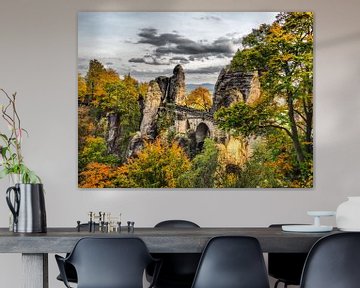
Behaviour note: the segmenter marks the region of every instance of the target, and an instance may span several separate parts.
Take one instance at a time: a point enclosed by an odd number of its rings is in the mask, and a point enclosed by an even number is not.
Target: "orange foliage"
[[[191,92],[187,97],[185,101],[185,105],[199,110],[207,110],[211,108],[212,104],[212,98],[210,93],[208,89],[200,86],[192,91]]]
[[[83,106],[79,106],[78,111],[78,133],[79,149],[81,149],[85,142],[86,137],[90,136],[88,135],[93,135],[96,129],[94,122],[90,115],[90,109],[87,107]]]
[[[80,181],[79,188],[113,188],[115,187],[113,183],[114,177],[114,169],[109,165],[93,162],[87,165],[84,171],[80,173]]]

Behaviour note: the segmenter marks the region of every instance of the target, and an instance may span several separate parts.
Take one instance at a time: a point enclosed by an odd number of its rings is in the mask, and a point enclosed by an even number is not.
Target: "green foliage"
[[[244,49],[237,51],[231,62],[230,66],[231,70],[238,71],[260,71],[266,70],[266,58],[271,55],[272,52],[267,45],[265,45],[266,38],[269,33],[270,25],[263,24],[257,29],[253,29],[251,33],[243,38],[242,43]],[[256,49],[252,48],[256,47]]]
[[[189,169],[190,165],[189,160],[184,152],[176,143],[169,144],[166,142],[159,139],[152,143],[145,143],[145,147],[136,155],[136,158],[129,159],[129,162],[119,167],[115,173],[116,177],[116,187],[132,187],[155,188],[167,188],[176,187],[177,179],[179,176]]]
[[[100,163],[108,164],[112,165],[118,163],[118,159],[113,155],[108,155],[107,150],[106,144],[104,138],[90,136],[85,139],[84,147],[81,152],[80,150],[78,164],[79,162],[79,171],[83,171],[88,164],[93,162]]]
[[[84,148],[84,144],[86,137],[91,136],[98,137],[102,137],[105,141],[108,137],[110,125],[108,121],[110,116],[115,118],[117,123],[118,129],[111,131],[111,133],[117,133],[113,137],[114,141],[110,143],[105,143],[108,145],[107,150],[125,160],[125,156],[128,145],[132,135],[139,129],[141,117],[140,109],[138,101],[140,95],[145,96],[147,88],[147,83],[139,83],[129,75],[125,75],[123,80],[120,78],[117,72],[112,69],[107,69],[97,60],[95,59],[90,61],[89,66],[85,79],[79,75],[78,86],[79,108],[78,112],[79,120],[78,119],[79,127],[79,154]],[[79,167],[84,168],[88,160],[83,163],[79,163]],[[102,160],[91,159],[97,163],[105,163]],[[82,86],[86,83],[86,89]]]
[[[273,159],[272,151],[266,143],[261,141],[255,145],[252,157],[246,163],[242,168],[239,174],[232,176],[236,179],[232,183],[233,187],[246,188],[266,188],[287,187],[287,184],[283,183],[282,179],[283,175],[276,173],[276,167],[273,165],[269,165],[269,161]]]
[[[106,95],[100,105],[100,106],[104,111],[108,111],[114,113],[119,113],[121,121],[121,125],[133,126],[134,121],[137,122],[135,126],[139,127],[140,111],[138,101],[138,95],[137,87],[130,84],[124,81],[116,84],[108,85],[106,88]]]
[[[102,109],[106,111],[110,111],[117,114],[119,119],[119,126],[120,126],[118,138],[119,138],[118,145],[118,155],[125,157],[125,153],[130,139],[134,132],[138,131],[140,126],[140,121],[141,117],[140,108],[138,104],[138,100],[139,94],[137,83],[134,79],[129,76],[124,80],[117,84],[108,85],[106,89],[107,94],[104,100],[101,104]]]
[[[295,152],[290,139],[281,131],[274,131],[274,133],[264,138],[259,138],[254,146],[252,155],[242,168],[240,173],[236,177],[234,187],[265,188],[310,188],[313,186],[312,165],[312,160],[305,161],[303,165],[307,165],[300,169],[299,170]]]
[[[199,154],[195,156],[191,163],[191,169],[180,176],[177,182],[178,187],[189,188],[206,188],[213,187],[216,179],[215,175],[218,164],[218,150],[214,141],[208,138],[206,138],[204,142],[204,146],[203,151]]]
[[[102,63],[95,59],[89,61],[89,68],[87,74],[85,78],[86,79],[87,93],[88,94],[92,96],[99,94],[99,90],[101,90],[100,84],[101,80],[101,75],[106,72],[106,70],[103,65]]]
[[[243,43],[244,49],[237,52],[231,64],[233,70],[259,71],[262,93],[268,99],[268,103],[277,109],[272,109],[268,119],[265,124],[269,127],[281,129],[287,133],[293,143],[299,167],[303,165],[307,157],[306,153],[312,153],[312,119],[313,107],[312,100],[313,78],[313,14],[309,12],[295,12],[293,13],[281,13],[277,16],[277,20],[270,26],[263,25],[244,38]],[[257,123],[261,127],[265,123]],[[244,116],[250,115],[245,111]],[[305,137],[305,141],[300,140]]]
[[[280,144],[282,136],[280,131],[276,138],[271,139],[276,141],[259,140],[254,147],[253,153],[250,159],[244,166],[237,180],[236,186],[240,187],[259,188],[275,188],[279,187],[282,188],[290,186],[291,178],[287,177],[293,168],[287,159],[289,155],[286,150],[284,143]]]
[[[8,134],[0,133],[0,156],[1,160],[0,167],[1,167],[0,174],[0,180],[8,175],[16,174],[20,176],[21,183],[41,183],[41,179],[31,170],[25,165],[22,153],[22,141],[25,134],[28,135],[28,132],[21,126],[21,122],[16,105],[16,93],[10,95],[4,90],[0,88],[0,92],[5,96],[6,103],[5,105],[1,104],[1,115],[9,129]]]
[[[175,123],[175,116],[176,118],[175,112],[175,108],[173,104],[167,104],[166,107],[158,112],[158,117],[156,123],[159,134],[163,134],[167,132]]]
[[[247,137],[250,136],[257,136],[262,135],[266,133],[268,128],[273,128],[277,120],[270,118],[273,116],[271,110],[266,108],[266,103],[261,103],[257,105],[251,106],[243,102],[239,102],[228,108],[222,107],[216,112],[214,116],[220,128],[234,134],[239,134]]]
[[[20,175],[20,179],[21,183],[28,183],[32,184],[37,183],[41,183],[41,181],[40,177],[36,175],[34,171],[31,170],[26,166],[22,163],[15,163],[10,165],[8,164],[3,165],[4,167],[0,172],[0,179],[2,179],[7,176],[10,175]],[[9,161],[14,161],[14,155],[13,155],[11,160]]]
[[[263,142],[257,146],[252,157],[242,169],[236,185],[243,187],[312,187],[312,156],[313,128],[312,124],[313,106],[313,14],[309,12],[294,12],[292,13],[280,13],[274,23],[270,25],[262,25],[244,38],[242,42],[244,49],[237,52],[231,63],[231,69],[235,71],[258,71],[261,85],[261,100],[251,105],[240,103],[228,108],[223,108],[217,112],[215,116],[221,128],[236,134],[247,136],[259,136],[263,137]]]
[[[90,61],[89,65],[89,69],[85,78],[87,87],[86,92],[87,90],[86,96],[82,96],[82,90],[81,92],[82,85],[78,85],[78,95],[80,103],[89,104],[101,111],[106,113],[108,111],[106,109],[112,106],[111,103],[108,103],[109,99],[106,91],[109,86],[121,82],[120,78],[118,74],[115,70],[111,69],[105,69],[104,66],[97,60],[95,59]]]

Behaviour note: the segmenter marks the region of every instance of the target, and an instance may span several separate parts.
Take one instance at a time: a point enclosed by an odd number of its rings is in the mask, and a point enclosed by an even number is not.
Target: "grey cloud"
[[[157,29],[151,28],[142,28],[138,34],[140,40],[136,43],[149,44],[156,47],[154,51],[155,56],[162,57],[170,54],[185,55],[190,55],[188,60],[199,59],[211,56],[217,56],[217,54],[222,54],[223,56],[230,57],[234,52],[232,39],[230,38],[222,37],[217,39],[211,43],[207,43],[206,41],[202,41],[196,42],[176,33],[168,33],[158,34]],[[189,58],[193,56],[193,58]]]
[[[142,43],[149,44],[160,47],[169,44],[181,44],[193,42],[194,41],[185,38],[175,32],[173,33],[168,33],[158,34],[157,29],[151,28],[143,28],[138,34],[138,35],[141,39],[136,43]]]
[[[163,76],[172,75],[173,71],[173,68],[165,69],[157,71],[145,70],[146,71],[142,70],[134,69],[131,72],[132,75],[145,75],[149,77],[154,78],[159,76]],[[194,69],[185,69],[185,74],[218,74],[224,66],[207,66],[209,67],[205,67]]]
[[[209,67],[205,67],[194,69],[185,69],[185,73],[190,74],[212,74],[219,73],[223,67],[224,66],[207,66]]]
[[[175,56],[171,58],[170,57],[170,62],[180,62],[182,64],[186,64],[190,62],[186,57],[179,56]]]
[[[133,69],[130,71],[132,76],[144,78],[145,76],[148,80],[152,80],[159,76],[168,76],[172,75],[173,69],[173,68],[171,69],[166,69],[157,71],[153,71],[143,70]]]
[[[170,63],[170,61],[166,60],[166,59],[154,57],[154,56],[147,55],[142,58],[132,58],[128,60],[128,62],[133,63],[142,63],[150,65],[169,65]]]
[[[227,56],[231,56],[234,52],[230,42],[220,41],[216,40],[211,44],[203,44],[194,42],[190,43],[173,46],[165,47],[158,47],[155,51],[156,55],[176,54],[191,55],[215,55],[219,53],[223,54]]]
[[[145,62],[144,58],[132,58],[128,60],[128,62],[133,63],[145,63]]]
[[[140,33],[138,35],[145,38],[150,37],[155,34],[157,34],[157,29],[153,28],[142,28]]]

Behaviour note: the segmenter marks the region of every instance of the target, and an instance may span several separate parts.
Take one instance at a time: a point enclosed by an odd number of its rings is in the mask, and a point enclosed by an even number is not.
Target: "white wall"
[[[87,210],[103,210],[123,213],[125,220],[134,220],[137,226],[151,226],[165,218],[185,218],[196,221],[202,226],[265,226],[277,222],[307,222],[312,220],[306,215],[306,210],[332,210],[349,195],[360,195],[358,182],[360,178],[360,86],[360,31],[359,20],[360,2],[356,0],[320,0],[316,1],[258,0],[249,1],[213,0],[184,1],[154,0],[116,0],[109,1],[87,0],[0,0],[0,86],[10,92],[17,91],[20,112],[24,126],[31,134],[24,144],[24,152],[27,162],[42,178],[46,188],[48,226],[74,226],[77,219],[86,220]],[[316,32],[315,51],[315,189],[301,190],[271,189],[263,190],[238,189],[216,190],[150,190],[146,189],[82,190],[77,189],[77,99],[76,95],[77,27],[77,11],[288,11],[314,11]],[[0,259],[0,271],[1,287],[20,287],[20,256],[1,254]],[[4,192],[0,206],[0,226],[8,225],[8,209],[5,203],[5,188],[9,185],[4,179],[0,184],[0,190]],[[55,262],[51,254],[50,259],[50,287],[63,287],[54,280],[56,273]],[[334,224],[334,219],[326,222]]]

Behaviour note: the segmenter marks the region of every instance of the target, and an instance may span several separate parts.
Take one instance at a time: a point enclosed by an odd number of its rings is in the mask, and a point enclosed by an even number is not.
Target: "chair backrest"
[[[140,238],[82,238],[77,243],[67,260],[70,263],[75,267],[78,279],[78,288],[86,287],[87,288],[93,287],[110,288],[143,288],[143,274],[145,269],[153,260],[149,253],[145,244]]]
[[[317,242],[314,245],[310,251],[306,261],[301,281],[301,288],[356,288],[360,287],[360,233],[356,232],[350,232],[348,233],[343,233],[333,234],[322,238]]]
[[[200,226],[193,222],[186,220],[167,220],[158,223],[153,227],[158,228],[200,228]]]
[[[195,277],[192,288],[268,288],[269,284],[265,264],[260,245],[256,238],[244,236],[221,236],[210,239],[202,255]]]
[[[289,285],[299,285],[300,283],[301,276],[304,264],[308,253],[268,253],[268,271],[269,275],[284,282]],[[281,228],[282,225],[295,225],[293,224],[271,224],[268,228]]]
[[[157,259],[158,258],[162,260],[162,267],[159,274],[157,281],[157,287],[190,287],[193,281],[194,276],[200,259],[201,253],[162,253],[160,254],[155,254]],[[186,220],[168,220],[157,223],[154,228],[169,228],[173,229],[180,228],[200,228],[200,226],[193,222]],[[150,275],[153,272],[148,271]]]

